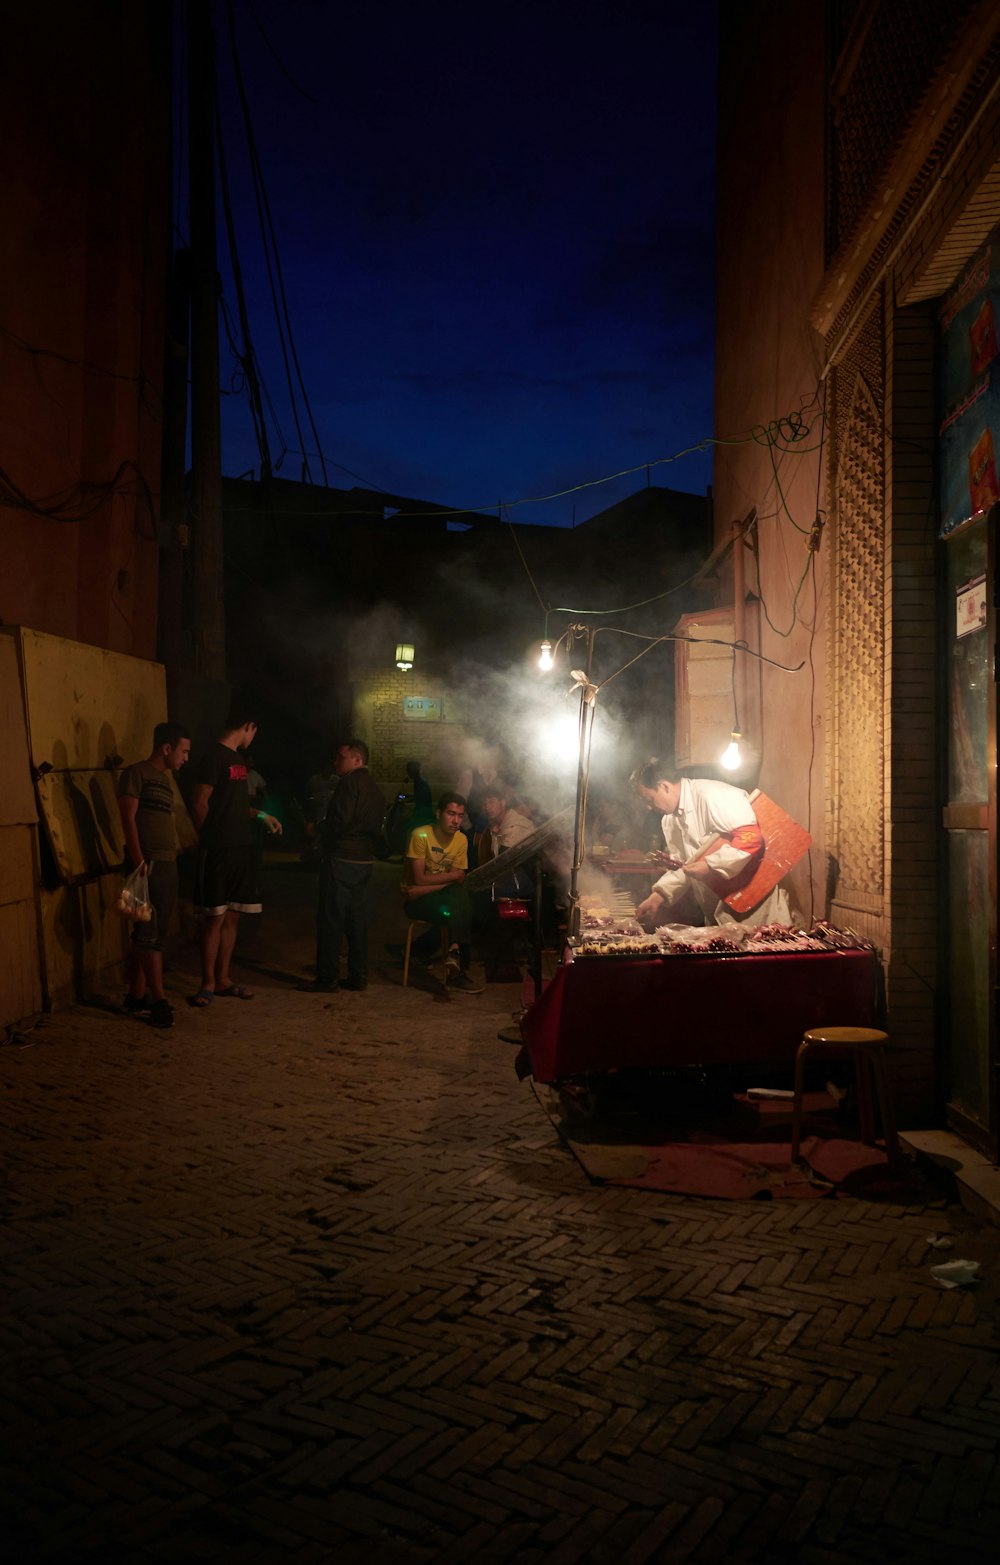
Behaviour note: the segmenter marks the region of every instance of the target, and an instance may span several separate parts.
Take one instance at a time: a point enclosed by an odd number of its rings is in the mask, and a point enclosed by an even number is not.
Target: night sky
[[[466,508],[542,496],[636,466],[643,472],[542,505],[519,505],[509,514],[520,522],[580,522],[646,482],[645,465],[707,439],[712,429],[715,8],[642,0],[540,0],[477,12],[465,4],[344,6],[331,0],[232,0],[239,55],[277,240],[294,340],[332,485],[357,483]],[[225,0],[215,0],[222,123],[253,340],[276,419],[268,419],[273,461],[283,478],[301,477],[302,461],[271,304],[235,80]],[[223,400],[223,467],[230,476],[260,467],[246,396],[231,393]],[[709,451],[652,469],[650,481],[699,494],[712,479]],[[223,238],[220,252],[226,305],[235,318],[236,296]],[[297,406],[315,483],[323,480],[301,400]],[[177,224],[187,230],[186,174],[177,180]],[[232,390],[233,360],[222,338],[223,389]]]

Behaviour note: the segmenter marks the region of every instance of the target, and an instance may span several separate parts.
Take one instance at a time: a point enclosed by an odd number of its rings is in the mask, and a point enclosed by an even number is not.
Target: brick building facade
[[[753,513],[744,541],[752,551],[762,605],[761,650],[802,671],[763,676],[762,785],[777,789],[814,831],[810,894],[813,909],[869,934],[882,952],[899,1093],[910,1122],[947,1116],[969,1138],[994,1148],[996,1042],[990,1008],[993,978],[980,972],[981,1005],[958,1005],[955,952],[963,905],[945,874],[949,847],[940,828],[948,794],[943,768],[952,699],[940,672],[948,660],[948,602],[937,484],[942,409],[936,372],[942,300],[989,237],[1000,214],[1000,31],[995,5],[934,0],[866,6],[831,0],[788,23],[760,3],[726,10],[721,38],[717,434],[755,430],[755,439],[719,449],[716,474],[718,536]],[[971,1049],[981,1053],[979,1102],[960,1101],[961,1055]],[[988,830],[983,859],[996,864],[993,797],[961,825]],[[973,931],[995,974],[995,874],[987,929]]]

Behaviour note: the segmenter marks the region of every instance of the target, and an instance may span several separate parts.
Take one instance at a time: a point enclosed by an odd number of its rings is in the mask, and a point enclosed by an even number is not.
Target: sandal
[[[221,998],[236,998],[242,1000],[252,1000],[254,997],[254,992],[238,984],[232,984],[226,988],[216,991],[217,996]]]
[[[197,993],[195,996],[189,998],[189,1005],[196,1008],[206,1008],[211,1005],[215,997],[214,991],[202,988]]]

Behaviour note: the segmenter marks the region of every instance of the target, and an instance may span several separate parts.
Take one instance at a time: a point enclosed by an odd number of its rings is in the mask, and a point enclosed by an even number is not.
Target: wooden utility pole
[[[191,387],[193,626],[196,673],[214,680],[225,680],[224,571],[218,333],[219,283],[216,244],[215,169],[215,46],[208,0],[189,6],[189,119],[191,278]]]
[[[185,616],[184,563],[190,540],[185,511],[185,470],[189,365],[190,308],[189,251],[177,250],[173,254],[167,305],[161,493],[161,542],[159,588],[158,657],[167,670],[168,704],[171,711],[176,709],[178,690],[185,677],[194,672],[191,665],[192,647]]]

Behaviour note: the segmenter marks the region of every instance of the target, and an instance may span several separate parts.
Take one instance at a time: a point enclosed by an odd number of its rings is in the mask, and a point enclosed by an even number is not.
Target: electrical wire
[[[238,95],[242,111],[266,266],[293,414],[300,449],[305,451],[306,443],[300,422],[291,365],[293,364],[301,398],[319,456],[324,485],[330,486],[325,459],[295,345],[273,219],[266,188],[240,62],[232,0],[227,0],[226,7],[231,52]],[[311,478],[307,458],[302,458],[306,463],[306,474]]]
[[[508,511],[518,507],[548,503],[591,488],[598,487],[655,467],[673,463],[688,455],[701,452],[716,446],[733,446],[758,442],[752,432],[745,435],[733,437],[710,437],[670,455],[649,460],[597,478],[589,479],[552,493],[500,501],[499,506]],[[396,512],[399,518],[459,517],[469,515],[491,515],[498,510],[498,502],[494,500],[478,504],[436,508],[432,510],[402,511]],[[285,510],[282,515],[314,514],[310,511]]]
[[[251,334],[233,213],[219,102],[215,94],[214,116],[222,201],[232,270],[236,291],[243,348],[237,349],[227,321],[227,332],[232,350],[245,382],[260,462],[260,476],[265,482],[271,475],[272,465],[255,354]]]
[[[8,328],[0,326],[0,338],[35,360],[45,359],[70,367],[88,375],[139,386],[144,406],[155,422],[162,422],[162,405],[156,385],[141,370],[136,374],[118,371],[86,359],[77,359],[50,348],[33,345]]]
[[[618,626],[600,626],[594,627],[574,625],[567,628],[552,648],[553,658],[564,641],[569,646],[572,640],[584,635],[596,636],[605,631],[649,643],[645,649],[612,675],[600,682],[594,689],[601,689],[657,645],[680,642],[699,646],[714,645],[742,651],[748,656],[785,672],[799,672],[805,665],[804,660],[795,665],[786,665],[752,648],[744,641],[735,642],[721,638],[692,636],[676,633],[654,635],[627,630]]]
[[[537,599],[540,607],[546,616],[546,628],[548,621],[548,615],[545,604],[527,562],[513,523],[508,516],[507,525],[523,567]]]
[[[54,522],[76,524],[88,521],[98,514],[108,501],[117,496],[132,498],[141,494],[151,522],[150,532],[141,534],[150,541],[157,541],[155,528],[157,517],[153,494],[140,468],[132,459],[124,459],[110,481],[81,481],[33,500],[4,469],[0,466],[0,505],[27,511],[34,515]],[[122,480],[129,473],[134,474],[134,485],[126,486]]]
[[[248,9],[268,51],[271,55],[282,74],[294,91],[314,106],[321,107],[320,101],[310,94],[297,83],[279,56],[265,30],[252,0],[245,0]]]

